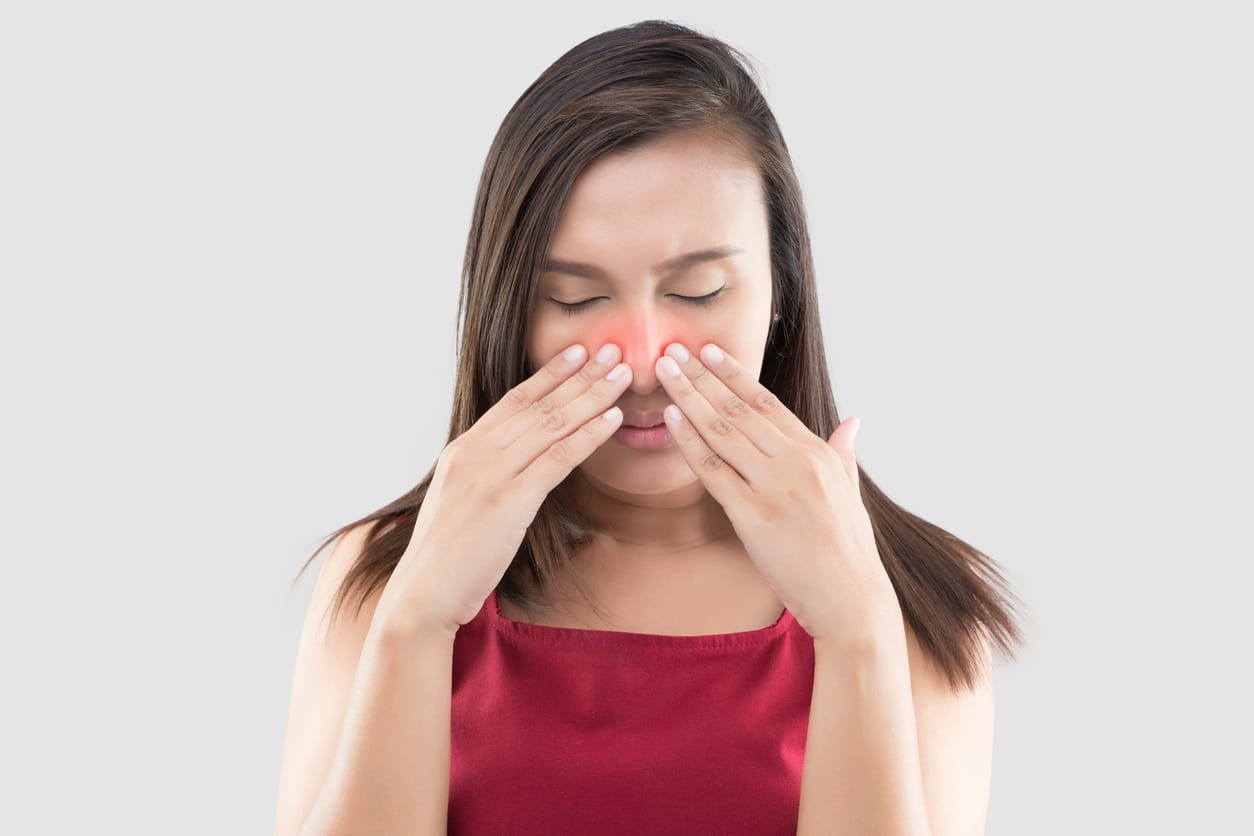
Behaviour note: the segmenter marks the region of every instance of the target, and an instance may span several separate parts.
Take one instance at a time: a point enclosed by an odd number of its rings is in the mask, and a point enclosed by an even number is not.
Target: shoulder
[[[937,660],[922,646],[913,631],[907,625],[906,633],[919,753],[927,805],[935,833],[983,833],[991,782],[994,722],[993,663],[991,643],[985,634],[980,634],[979,649],[982,674],[973,687],[951,684]]]
[[[926,693],[933,694],[942,694],[955,691],[955,686],[950,683],[943,667],[933,654],[924,647],[913,629],[906,623],[905,632],[912,685]],[[982,678],[976,684],[976,689],[990,688],[994,665],[991,640],[984,631],[979,631],[977,640],[978,656],[977,666],[982,673]],[[963,690],[965,686],[960,685],[957,690]]]
[[[276,832],[297,832],[313,804],[332,763],[360,655],[377,602],[377,593],[368,597],[358,613],[349,608],[334,621],[330,619],[332,606],[341,586],[367,544],[370,525],[362,523],[339,535],[319,569],[297,646],[281,765],[276,816]]]
[[[369,626],[378,597],[378,591],[360,602],[360,607],[349,606],[349,601],[344,595],[344,586],[369,542],[370,524],[361,524],[345,531],[334,540],[317,573],[307,612],[302,642],[326,642],[322,646],[324,652],[339,652],[352,659],[354,663]]]
[[[329,593],[339,586],[360,557],[368,541],[370,528],[370,524],[360,524],[342,533],[336,538],[318,574],[315,589],[315,595]]]

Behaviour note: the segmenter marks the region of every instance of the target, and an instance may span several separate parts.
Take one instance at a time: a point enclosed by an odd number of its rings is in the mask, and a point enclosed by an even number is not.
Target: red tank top
[[[748,632],[694,636],[677,636],[551,627],[514,621],[500,612],[494,590],[475,619],[459,628],[454,644],[451,715],[451,762],[448,825],[449,836],[604,836],[650,834],[795,835],[814,668],[814,641],[786,609],[774,625]]]

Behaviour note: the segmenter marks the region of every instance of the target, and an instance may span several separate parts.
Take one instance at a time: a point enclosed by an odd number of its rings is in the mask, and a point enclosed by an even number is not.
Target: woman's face
[[[760,373],[771,314],[771,277],[767,213],[758,170],[724,143],[689,134],[663,137],[638,148],[598,158],[580,173],[562,210],[530,314],[526,351],[530,374],[571,344],[582,343],[592,355],[607,342],[618,344],[633,380],[617,402],[627,416],[645,412],[657,415],[672,401],[656,375],[655,362],[672,342],[682,342],[694,355],[706,342],[714,342],[735,357],[756,380]],[[662,494],[692,485],[697,479],[672,441],[657,450],[634,449],[611,437],[579,466],[582,475],[600,488],[632,495]],[[720,249],[728,253],[667,270],[664,263],[692,253]],[[699,297],[718,292],[706,305],[679,297]],[[586,303],[579,310],[565,311],[560,303]]]

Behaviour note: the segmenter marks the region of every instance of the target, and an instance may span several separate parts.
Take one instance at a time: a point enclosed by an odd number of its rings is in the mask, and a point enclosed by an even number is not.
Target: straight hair
[[[762,179],[769,225],[773,315],[759,381],[818,436],[827,439],[840,423],[826,365],[810,242],[801,191],[788,149],[746,54],[716,39],[670,21],[647,20],[606,31],[577,44],[546,69],[522,94],[504,118],[487,155],[478,186],[464,258],[458,304],[457,370],[447,442],[455,440],[531,372],[526,361],[526,329],[540,270],[568,193],[582,169],[603,154],[628,150],[673,133],[700,134],[732,141],[756,164]],[[976,548],[893,502],[859,465],[861,497],[872,524],[876,546],[908,625],[954,687],[972,687],[983,677],[984,650],[994,644],[1009,659],[1022,641],[1015,597],[994,561]],[[496,591],[530,612],[546,612],[549,606],[525,593],[529,587],[545,591],[593,534],[573,500],[574,471],[545,498]],[[338,588],[331,608],[332,618],[354,600],[357,610],[387,582],[410,541],[417,516],[435,472],[435,463],[420,482],[398,499],[329,533],[297,574],[297,580],[322,549],[355,526],[370,524],[364,547]]]

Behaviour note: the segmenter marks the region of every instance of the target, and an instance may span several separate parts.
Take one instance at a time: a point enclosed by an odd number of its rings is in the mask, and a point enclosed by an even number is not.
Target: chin
[[[622,447],[615,449],[609,448],[616,443],[610,439],[579,466],[581,473],[598,487],[639,495],[652,495],[669,493],[689,486],[699,481],[679,452],[673,446],[659,451],[642,452]]]

